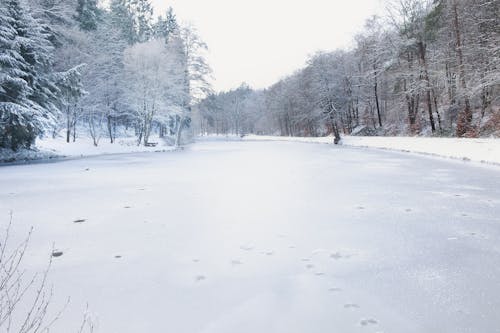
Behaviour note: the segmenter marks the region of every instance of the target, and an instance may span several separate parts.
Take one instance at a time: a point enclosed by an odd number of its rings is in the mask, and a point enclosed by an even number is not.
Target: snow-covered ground
[[[87,302],[97,326],[95,332],[113,333],[162,332],[190,333],[277,332],[295,333],[354,332],[456,333],[499,332],[500,283],[500,173],[497,167],[427,158],[405,153],[293,142],[273,142],[208,140],[196,143],[183,151],[166,154],[126,154],[63,161],[55,163],[0,167],[0,225],[6,225],[9,210],[13,210],[15,238],[21,239],[32,224],[35,228],[25,265],[28,274],[45,269],[53,241],[63,255],[54,259],[50,279],[54,286],[53,311],[58,310],[70,295],[71,303],[51,332],[56,333],[76,332]]]
[[[439,156],[456,159],[460,159],[493,164],[500,164],[500,139],[496,138],[484,138],[478,139],[458,138],[414,137],[372,137],[342,136],[342,145],[385,149]],[[244,138],[244,140],[281,141],[289,141],[319,143],[333,143],[333,137],[308,138],[288,137],[258,136],[249,135]]]
[[[118,154],[140,152],[152,152],[159,151],[174,150],[174,147],[170,146],[162,139],[158,137],[151,138],[150,142],[157,143],[156,147],[147,147],[143,145],[137,145],[137,137],[127,137],[117,138],[116,142],[112,144],[110,143],[109,139],[100,140],[98,146],[95,146],[90,138],[83,137],[75,141],[76,142],[66,143],[64,139],[58,138],[54,139],[46,138],[42,140],[38,140],[36,145],[39,150],[44,151],[52,152],[57,155],[71,157],[90,156],[110,154]]]
[[[128,137],[118,137],[115,143],[111,144],[108,139],[103,139],[99,141],[98,146],[95,146],[91,138],[87,136],[84,136],[79,138],[74,142],[67,143],[64,138],[60,137],[54,138],[46,137],[42,139],[37,139],[36,144],[36,150],[23,150],[13,153],[12,151],[0,150],[0,162],[7,162],[43,160],[65,157],[73,158],[78,157],[85,157],[101,155],[147,152],[162,152],[175,150],[174,146],[169,146],[167,142],[163,139],[158,137],[151,137],[150,142],[158,144],[154,147],[146,147],[143,145],[137,145],[137,140],[134,136]]]

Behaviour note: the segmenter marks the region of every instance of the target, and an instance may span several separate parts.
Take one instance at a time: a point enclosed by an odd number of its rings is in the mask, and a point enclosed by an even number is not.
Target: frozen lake
[[[281,332],[285,333],[362,332],[451,332],[500,332],[500,168],[392,152],[289,142],[242,142],[202,141],[179,152],[106,156],[44,164],[0,167],[0,226],[7,224],[9,211],[13,210],[15,238],[21,239],[33,224],[35,228],[25,265],[29,272],[44,270],[53,244],[65,254],[55,259],[49,278],[54,286],[54,311],[71,295],[71,303],[51,332],[62,333],[77,332],[87,302],[97,325],[96,333],[134,333],[143,332],[208,333]]]

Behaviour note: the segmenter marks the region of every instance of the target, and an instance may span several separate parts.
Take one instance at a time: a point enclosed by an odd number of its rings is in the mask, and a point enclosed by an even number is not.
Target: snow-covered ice
[[[25,265],[29,273],[44,270],[53,244],[63,255],[54,259],[50,276],[55,292],[53,306],[54,312],[71,295],[71,303],[52,331],[56,333],[76,332],[87,303],[97,326],[96,332],[114,333],[161,332],[191,333],[258,332],[406,332],[500,332],[498,313],[500,306],[500,168],[394,152],[292,142],[224,141],[211,140],[199,142],[182,151],[172,153],[113,155],[43,164],[0,167],[0,223],[6,225],[9,210],[13,211],[16,237],[21,238],[32,224],[35,228]]]
[[[399,151],[457,159],[500,165],[500,138],[449,138],[427,137],[396,137],[374,136],[367,137],[359,136],[342,136],[342,144],[348,146],[374,148]],[[287,141],[317,143],[333,143],[333,137],[290,137],[264,136],[248,135],[243,140],[258,141]]]

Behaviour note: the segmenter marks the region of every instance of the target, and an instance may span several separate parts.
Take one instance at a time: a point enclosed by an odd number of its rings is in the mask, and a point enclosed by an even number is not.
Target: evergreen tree
[[[111,0],[110,7],[110,14],[112,25],[120,31],[122,39],[126,41],[131,45],[137,42],[138,40],[137,32],[135,26],[135,17],[132,9],[132,0]]]
[[[98,20],[100,15],[100,12],[97,4],[97,0],[78,0],[76,11],[75,19],[79,24],[80,29],[87,31],[92,31],[97,29]]]
[[[155,37],[163,39],[168,43],[168,42],[172,35],[179,32],[179,25],[176,16],[173,11],[173,7],[169,7],[166,14],[166,16],[164,19],[161,15],[153,28]]]
[[[135,0],[134,12],[136,19],[136,29],[138,38],[138,42],[145,42],[149,40],[152,36],[153,31],[152,26],[153,8],[149,0]]]
[[[47,35],[43,33],[43,27],[26,12],[19,0],[5,0],[0,3],[0,123],[0,147],[16,150],[21,147],[29,148],[37,136],[56,122],[54,116],[58,111],[54,103],[57,99],[58,90],[52,71],[52,63],[51,54],[53,50]]]

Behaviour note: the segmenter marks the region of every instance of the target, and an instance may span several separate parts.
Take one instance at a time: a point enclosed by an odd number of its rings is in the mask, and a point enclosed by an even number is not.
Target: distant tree
[[[152,37],[153,33],[153,8],[149,0],[134,0],[133,5],[133,12],[136,19],[137,42],[146,42]]]
[[[132,0],[111,0],[110,5],[110,16],[113,26],[117,28],[120,32],[122,39],[127,41],[131,45],[137,42],[139,38],[136,28],[135,16],[133,10],[132,4]]]
[[[167,43],[174,34],[179,32],[180,27],[179,26],[176,16],[173,11],[173,7],[169,7],[166,14],[165,18],[160,16],[155,24],[154,23],[153,29],[155,38],[159,38],[164,39]]]
[[[181,137],[183,129],[191,122],[190,113],[191,115],[192,106],[211,93],[211,85],[209,81],[211,73],[211,69],[206,60],[204,52],[208,51],[208,46],[199,36],[193,26],[187,26],[181,28],[179,33],[172,40],[173,47],[177,50],[177,63],[182,72],[182,83],[181,81],[183,99],[181,103],[181,107],[182,113],[175,116],[175,132],[176,134],[175,145],[179,146],[181,142]]]
[[[75,19],[78,22],[80,29],[87,31],[97,30],[98,20],[100,15],[100,11],[98,7],[98,0],[78,0],[77,5]]]
[[[59,91],[60,108],[66,116],[66,142],[69,143],[71,139],[71,134],[73,134],[73,142],[76,138],[76,125],[79,114],[78,102],[85,93],[81,80],[82,75],[81,71],[84,65],[81,65],[64,72],[57,74],[58,79],[57,84]]]

